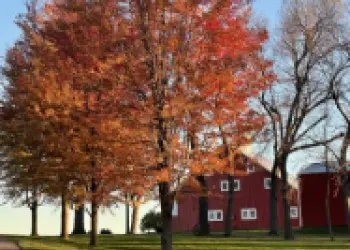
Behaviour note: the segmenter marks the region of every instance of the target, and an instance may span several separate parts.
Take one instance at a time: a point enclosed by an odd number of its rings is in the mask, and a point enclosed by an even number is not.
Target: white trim
[[[299,218],[298,217],[298,211],[299,213],[298,208],[297,206],[291,206],[290,209],[290,218],[295,219]]]
[[[269,178],[264,178],[264,189],[271,189],[271,178],[267,177]]]
[[[208,210],[208,221],[223,221],[223,210]]]
[[[172,208],[172,216],[174,217],[178,216],[178,204],[176,200],[174,200]]]
[[[229,191],[229,184],[228,180],[221,180],[220,185],[222,193],[223,192],[225,192]],[[233,188],[234,186],[234,191],[236,191],[236,192],[241,190],[240,180],[236,179],[234,179]]]
[[[228,191],[229,189],[229,185],[228,180],[222,180],[221,183],[221,191],[224,192]]]
[[[257,209],[255,208],[242,208],[241,211],[241,220],[247,221],[248,220],[256,220],[257,218]]]

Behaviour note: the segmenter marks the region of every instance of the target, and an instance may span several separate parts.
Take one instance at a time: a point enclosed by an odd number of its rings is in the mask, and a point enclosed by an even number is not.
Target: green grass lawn
[[[334,242],[329,241],[327,235],[321,234],[317,235],[296,233],[296,239],[292,241],[285,241],[280,237],[267,237],[265,232],[235,232],[231,238],[225,238],[218,235],[207,237],[197,237],[190,235],[174,235],[173,250],[200,250],[204,249],[213,250],[253,249],[255,250],[272,249],[337,249],[339,250],[350,249],[350,237],[343,235],[337,236]],[[99,236],[99,244],[94,250],[154,250],[160,249],[160,243],[159,236],[155,235],[137,235],[133,236],[115,235],[107,235],[103,236]],[[17,241],[24,250],[68,250],[89,249],[88,244],[89,240],[87,236],[77,236],[71,237],[69,241],[63,241],[57,237],[38,237],[34,238],[26,237],[17,237],[13,236],[8,238]]]

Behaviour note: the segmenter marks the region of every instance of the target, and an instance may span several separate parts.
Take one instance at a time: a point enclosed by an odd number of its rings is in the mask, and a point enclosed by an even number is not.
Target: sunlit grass
[[[208,237],[196,237],[189,234],[176,234],[173,236],[174,242],[173,250],[203,250],[201,249],[216,250],[251,249],[257,250],[286,249],[332,249],[337,250],[350,249],[350,236],[342,235],[337,235],[335,241],[331,242],[326,234],[314,235],[296,234],[296,239],[292,241],[284,241],[281,236],[277,237],[268,237],[265,232],[234,232],[233,236],[229,238],[225,238],[220,235],[215,235]],[[98,238],[98,246],[93,250],[155,250],[160,249],[160,239],[158,235],[136,235],[132,236],[116,235],[105,235]],[[64,241],[57,237],[37,237],[33,238],[27,237],[12,237],[9,239],[18,240],[23,250],[67,250],[90,249],[88,245],[89,240],[87,236],[73,236],[68,241]]]

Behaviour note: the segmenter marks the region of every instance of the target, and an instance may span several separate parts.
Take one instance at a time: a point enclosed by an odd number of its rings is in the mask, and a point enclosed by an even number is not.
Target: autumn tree
[[[20,133],[27,129],[30,137],[41,141],[36,143],[31,141],[25,146],[40,150],[41,162],[44,158],[45,168],[40,174],[49,184],[46,194],[62,196],[62,237],[67,238],[67,202],[74,197],[72,186],[88,186],[83,198],[92,201],[92,224],[91,245],[96,245],[98,206],[103,203],[110,191],[115,190],[118,182],[117,166],[136,165],[138,160],[131,162],[130,158],[136,152],[146,152],[140,145],[127,150],[123,147],[136,143],[132,138],[139,138],[135,141],[143,140],[144,136],[136,131],[131,134],[130,129],[123,134],[119,133],[122,122],[132,125],[131,112],[123,116],[123,110],[132,106],[132,101],[120,103],[116,97],[122,92],[122,88],[117,89],[115,82],[120,62],[114,49],[119,47],[115,38],[113,39],[115,24],[110,15],[115,13],[110,9],[111,1],[105,1],[103,5],[97,2],[93,3],[77,1],[59,2],[53,1],[45,5],[38,15],[33,16],[31,11],[18,23],[23,31],[23,39],[17,44],[26,46],[24,51],[17,47],[9,52],[7,76],[9,83],[7,91],[9,95],[7,107],[21,109],[17,119],[29,121],[37,127],[14,126],[11,134]],[[120,152],[119,157],[115,158],[115,152]],[[147,157],[153,157],[150,152]],[[124,117],[123,122],[119,117]]]
[[[283,6],[281,32],[276,45],[276,61],[279,77],[276,85],[264,93],[261,98],[261,103],[270,121],[269,129],[273,146],[274,158],[273,168],[271,173],[270,208],[270,234],[276,235],[278,231],[277,225],[277,190],[276,183],[278,170],[281,174],[282,184],[281,188],[284,212],[284,239],[292,239],[293,235],[290,220],[290,210],[288,197],[289,187],[288,181],[287,162],[291,154],[302,150],[327,144],[340,136],[331,134],[329,138],[323,138],[314,132],[320,129],[326,118],[323,112],[319,112],[324,104],[330,99],[332,86],[341,78],[349,66],[348,62],[341,59],[342,50],[348,46],[348,40],[344,35],[342,18],[344,9],[341,1],[316,1],[312,0],[304,1],[286,1]]]
[[[148,135],[143,133],[142,127],[134,128],[138,123],[132,118],[138,114],[134,104],[137,100],[137,92],[133,89],[125,89],[128,79],[123,78],[125,69],[123,55],[120,51],[123,47],[123,39],[127,34],[120,23],[118,13],[120,6],[113,1],[92,1],[88,2],[74,1],[54,2],[46,4],[41,21],[42,33],[39,40],[49,51],[51,57],[49,63],[45,58],[41,58],[42,62],[48,63],[56,78],[62,80],[57,82],[58,87],[65,83],[63,90],[68,100],[69,114],[67,118],[72,138],[77,143],[67,157],[67,164],[71,164],[73,159],[77,159],[76,166],[72,168],[79,173],[73,180],[77,185],[83,185],[87,187],[85,198],[91,201],[91,236],[90,245],[96,245],[97,225],[97,214],[99,206],[104,203],[110,192],[120,186],[121,181],[129,177],[124,175],[122,169],[131,168],[136,174],[139,166],[144,176],[148,165],[142,162],[143,156],[133,160],[132,155],[144,153],[148,158],[152,158],[152,153],[147,154],[149,141]],[[55,110],[58,114],[63,111]],[[148,164],[154,161],[149,159]]]
[[[138,225],[139,221],[139,217],[140,207],[154,197],[150,197],[149,194],[145,195],[133,193],[125,195],[125,199],[124,200],[119,198],[118,200],[123,202],[125,206],[125,215],[126,219],[125,224],[125,233],[128,234],[136,234],[137,232]],[[131,216],[131,221],[130,219]]]
[[[2,181],[5,186],[4,193],[9,199],[20,200],[23,204],[27,204],[31,211],[32,223],[31,235],[35,237],[38,233],[37,229],[38,209],[43,194],[48,187],[46,176],[42,174],[51,159],[45,155],[44,150],[45,146],[44,141],[46,130],[44,125],[39,117],[35,116],[35,108],[30,101],[36,96],[29,90],[34,88],[35,82],[33,75],[33,68],[30,62],[32,58],[31,51],[28,39],[24,38],[16,42],[14,46],[7,52],[5,65],[2,69],[2,74],[6,77],[7,81],[2,83],[4,87],[4,95],[1,101],[1,120],[0,124],[2,164],[1,163]],[[35,11],[32,10],[32,5],[27,4],[28,14],[25,18],[29,20],[35,17]],[[36,29],[35,24],[30,27]],[[20,26],[24,23],[18,22]]]
[[[10,59],[14,56],[20,57],[19,50],[24,49],[19,43],[8,53],[7,60],[8,64],[3,70],[4,75],[8,77],[10,87],[5,85],[6,94],[5,98],[1,101],[1,122],[0,126],[1,134],[1,154],[2,158],[1,171],[2,173],[1,180],[4,187],[3,194],[10,200],[20,200],[22,204],[27,204],[32,213],[32,231],[31,235],[37,236],[37,224],[39,200],[47,186],[46,178],[42,173],[50,159],[46,158],[43,152],[43,134],[44,130],[40,120],[35,120],[31,115],[33,110],[28,101],[30,97],[26,91],[26,88],[22,85],[25,81],[27,84],[29,79],[22,76],[20,71],[15,72],[9,69],[12,67],[18,69],[18,65]],[[23,72],[30,69],[21,65]],[[18,78],[22,78],[21,85],[19,85]]]
[[[217,34],[213,40],[208,39],[206,42],[221,45],[223,50],[233,50],[236,56],[226,55],[221,58],[224,62],[217,61],[212,63],[215,65],[203,66],[203,79],[200,78],[198,88],[200,101],[195,100],[194,108],[189,109],[188,122],[186,129],[190,135],[191,147],[192,151],[213,152],[217,157],[226,162],[223,168],[217,164],[216,168],[210,168],[203,166],[199,173],[211,173],[216,171],[227,174],[229,186],[227,212],[224,216],[225,218],[225,235],[230,236],[232,231],[233,195],[233,188],[235,169],[234,161],[235,155],[243,145],[250,144],[254,138],[254,134],[260,129],[264,119],[252,109],[248,102],[250,98],[255,96],[259,93],[259,89],[266,87],[272,78],[271,72],[267,71],[265,76],[259,78],[256,74],[256,72],[260,66],[264,68],[268,65],[268,61],[263,61],[259,51],[263,41],[267,38],[265,29],[252,28],[248,29],[245,25],[247,25],[249,20],[249,9],[237,1],[235,7],[230,15],[236,15],[232,13],[241,11],[244,15],[240,17],[244,25],[236,27],[236,23],[232,25],[232,29],[235,28],[237,33],[241,35],[243,39],[247,39],[245,43],[246,47],[244,48],[239,45],[235,44],[235,49],[229,45],[219,43],[220,39],[225,39],[225,34]],[[202,187],[199,203],[200,210],[199,217],[199,234],[203,235],[208,234],[206,181],[204,175],[198,175],[197,180]],[[204,137],[204,141],[194,137],[199,134]],[[229,78],[233,76],[239,81],[234,82]],[[266,85],[260,83],[262,79],[266,79]],[[206,85],[207,81],[212,81],[214,85]],[[219,23],[218,19],[212,22]],[[238,94],[240,90],[245,90]],[[225,19],[230,17],[224,16]]]
[[[104,202],[112,191],[122,188],[127,180],[132,184],[151,179],[159,183],[159,192],[163,228],[161,239],[162,250],[172,249],[172,206],[179,182],[189,175],[194,178],[210,171],[222,171],[228,168],[229,156],[221,153],[228,149],[230,153],[236,146],[247,141],[255,127],[247,122],[255,119],[247,100],[269,85],[271,76],[268,72],[270,64],[258,53],[267,37],[266,31],[251,28],[249,24],[250,11],[242,9],[239,4],[228,0],[213,1],[132,1],[98,0],[92,1],[48,1],[39,17],[35,19],[36,29],[27,28],[30,48],[35,56],[30,62],[34,70],[35,88],[27,88],[34,112],[33,119],[43,121],[47,129],[44,139],[44,151],[54,162],[46,173],[57,173],[57,183],[88,187],[85,196],[92,204],[90,245],[96,245],[98,207]],[[185,142],[189,131],[194,131],[193,138],[199,145],[190,151]],[[57,187],[49,192],[56,193]],[[258,71],[267,72],[263,76]]]
[[[214,140],[219,136],[214,127],[222,124],[229,138],[231,129],[242,129],[233,122],[225,127],[225,120],[233,114],[238,107],[244,109],[247,105],[247,98],[256,94],[264,87],[264,83],[267,79],[256,73],[255,69],[260,67],[265,68],[269,65],[260,56],[252,56],[255,52],[260,50],[263,42],[266,38],[266,32],[257,31],[248,28],[249,12],[239,12],[239,6],[231,1],[213,1],[200,3],[193,1],[158,1],[153,3],[146,1],[133,1],[130,6],[131,30],[135,30],[135,36],[134,43],[128,45],[128,61],[133,73],[138,71],[140,76],[135,82],[145,97],[144,106],[149,115],[150,130],[155,139],[154,149],[158,154],[158,162],[156,172],[158,176],[163,230],[161,238],[162,249],[172,249],[171,224],[172,219],[171,212],[176,188],[174,184],[182,167],[188,167],[191,176],[197,176],[211,169],[227,166],[227,157],[221,160],[218,153],[219,147]],[[200,146],[193,148],[192,157],[187,157],[188,147],[181,142],[186,141],[187,134],[193,124],[200,128],[193,136]],[[244,61],[247,67],[236,66]],[[207,139],[202,140],[202,136]]]
[[[125,230],[126,234],[136,234],[139,217],[139,210],[142,204],[144,204],[149,201],[157,199],[157,195],[155,191],[155,187],[157,183],[155,176],[142,172],[137,173],[131,165],[128,167],[120,170],[120,174],[126,177],[118,183],[118,189],[111,194],[111,198],[114,202],[123,203],[125,206],[125,215],[126,219]],[[131,222],[130,219],[130,214],[131,216]],[[132,176],[134,178],[129,178]]]

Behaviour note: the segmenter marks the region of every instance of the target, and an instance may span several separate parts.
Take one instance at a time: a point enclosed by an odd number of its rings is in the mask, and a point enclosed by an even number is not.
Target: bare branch
[[[334,90],[333,93],[333,99],[338,110],[346,122],[349,127],[350,125],[350,118],[347,116],[345,111],[340,103],[339,93],[339,89],[338,91]]]
[[[293,147],[290,151],[290,153],[291,153],[302,150],[307,149],[314,147],[327,145],[327,144],[336,140],[343,137],[344,135],[344,133],[340,133],[326,140],[318,140],[320,141],[315,140],[315,141],[311,143],[307,143],[302,145]]]
[[[302,132],[295,138],[295,141],[299,141],[300,140],[308,133],[318,125],[324,120],[327,118],[327,115],[324,115],[318,119],[311,124]]]

